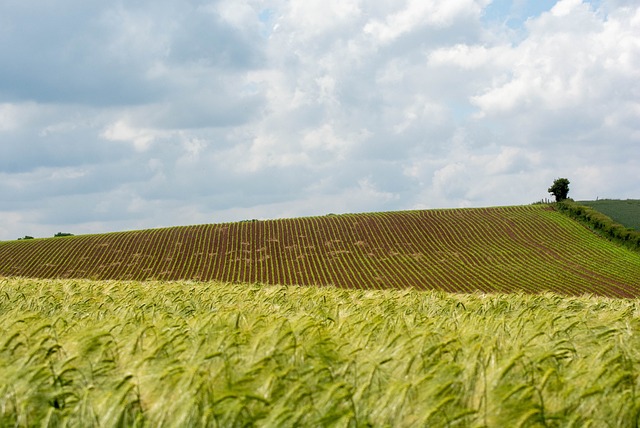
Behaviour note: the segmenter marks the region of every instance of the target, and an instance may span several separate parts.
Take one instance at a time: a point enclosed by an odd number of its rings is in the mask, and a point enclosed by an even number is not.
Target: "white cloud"
[[[637,159],[640,153],[640,8],[635,1],[609,0],[598,2],[563,0],[541,13],[517,1],[504,7],[507,14],[522,8],[521,21],[486,17],[489,0],[414,1],[350,0],[346,1],[228,0],[104,3],[66,0],[32,9],[23,1],[0,4],[0,181],[0,240],[30,234],[49,237],[61,227],[76,233],[219,221],[356,211],[529,203],[544,197],[551,180],[559,176],[569,176],[575,197],[638,197]]]
[[[293,35],[304,38],[317,36],[320,34],[330,31],[336,27],[347,23],[359,17],[361,13],[360,4],[360,0],[308,0],[304,2],[291,2],[287,4],[288,10],[282,11],[287,14],[283,16],[282,22],[286,20],[287,26],[292,26],[296,29]],[[284,28],[280,27],[281,32]]]
[[[422,26],[445,27],[450,26],[457,20],[464,18],[479,18],[483,6],[489,3],[488,1],[466,0],[407,0],[401,9],[389,14],[383,19],[375,19],[367,23],[364,28],[364,32],[374,37],[384,44],[391,42],[403,35],[412,32],[418,27]]]
[[[136,128],[132,126],[123,120],[119,120],[107,126],[105,130],[101,133],[101,137],[111,141],[123,141],[132,143],[136,151],[141,152],[147,151],[156,138],[164,133],[152,129]]]
[[[455,46],[436,49],[430,53],[428,57],[430,66],[456,66],[464,69],[475,70],[479,68],[490,67],[494,70],[498,67],[505,69],[512,65],[514,59],[510,49],[505,46],[498,46],[489,48],[483,45],[478,45],[472,46],[464,44],[456,44]]]
[[[467,192],[471,184],[469,175],[464,164],[459,162],[448,164],[434,172],[433,177],[433,188],[438,193],[442,193],[446,198],[457,199],[464,199]]]
[[[515,174],[523,172],[528,172],[541,166],[542,160],[539,153],[532,151],[526,151],[522,148],[505,146],[501,148],[498,154],[477,156],[475,159],[485,166],[487,173],[491,175],[502,174]]]
[[[14,129],[18,127],[18,120],[19,122],[17,107],[11,104],[6,103],[0,105],[0,131],[9,131]]]
[[[566,16],[573,12],[578,8],[583,5],[582,0],[559,0],[556,4],[551,10],[551,14],[559,17]]]
[[[242,0],[221,0],[214,6],[216,12],[220,15],[224,22],[229,23],[240,30],[260,25],[258,17],[253,7],[248,1]]]
[[[578,0],[566,0],[559,3],[548,13],[529,23],[530,35],[526,40],[510,49],[509,53],[494,51],[496,61],[500,62],[500,57],[507,56],[514,62],[510,69],[512,77],[505,82],[497,82],[482,93],[471,97],[472,102],[480,108],[480,116],[509,113],[519,110],[527,113],[541,108],[551,110],[574,109],[585,111],[597,111],[601,107],[611,108],[610,101],[616,97],[620,101],[639,90],[640,64],[640,45],[637,36],[640,26],[634,23],[635,13],[626,16],[610,14],[605,22],[594,9]]]

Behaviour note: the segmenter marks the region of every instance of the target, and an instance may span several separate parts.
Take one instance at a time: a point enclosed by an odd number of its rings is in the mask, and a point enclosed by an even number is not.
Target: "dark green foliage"
[[[59,232],[55,234],[54,237],[58,237],[73,236],[73,234],[69,233],[68,233]]]
[[[553,185],[547,191],[552,194],[555,198],[556,202],[560,202],[568,198],[569,187],[570,181],[566,178],[557,178],[553,183]]]
[[[26,235],[22,238],[18,238],[18,240],[25,240],[34,239],[34,237],[32,236]]]
[[[591,228],[611,240],[620,243],[633,250],[640,251],[640,232],[618,223],[606,215],[590,207],[582,205],[570,200],[566,200],[556,204],[558,210],[586,224]]]

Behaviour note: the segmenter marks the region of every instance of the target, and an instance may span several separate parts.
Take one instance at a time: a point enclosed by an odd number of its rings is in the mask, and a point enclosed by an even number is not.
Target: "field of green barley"
[[[521,294],[449,294],[433,291],[397,290],[347,290],[330,287],[267,286],[221,283],[165,282],[134,282],[0,278],[0,426],[145,427],[209,426],[214,427],[290,427],[443,426],[470,427],[637,427],[640,408],[640,306],[637,300]]]

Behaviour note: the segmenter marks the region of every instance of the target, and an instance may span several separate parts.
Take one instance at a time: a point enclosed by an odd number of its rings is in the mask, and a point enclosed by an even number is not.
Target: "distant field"
[[[92,235],[5,242],[0,243],[0,275],[45,278],[78,278],[146,280],[192,280],[276,284],[332,286],[359,289],[411,288],[452,292],[541,293],[547,291],[568,295],[594,294],[617,297],[640,297],[640,255],[600,238],[579,223],[545,205],[529,206],[371,213],[206,225]]]
[[[556,295],[449,294],[411,290],[346,290],[329,287],[260,286],[245,284],[176,282],[107,282],[79,280],[0,279],[0,427],[53,426],[92,427],[246,427],[250,426],[279,427],[431,427],[636,427],[639,402],[637,387],[640,358],[640,307],[638,301],[595,297],[563,298]]]
[[[640,200],[622,200],[600,199],[602,200],[590,201],[577,201],[582,205],[591,207],[602,213],[626,227],[640,231]]]

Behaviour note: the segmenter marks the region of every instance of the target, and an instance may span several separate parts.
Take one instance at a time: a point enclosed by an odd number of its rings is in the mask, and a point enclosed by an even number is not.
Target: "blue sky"
[[[485,20],[494,21],[505,23],[511,27],[517,28],[523,24],[527,19],[538,17],[541,13],[549,11],[557,2],[553,0],[526,1],[498,0],[494,0],[485,8],[484,12]]]
[[[557,176],[571,179],[570,195],[577,199],[640,198],[640,5],[630,0],[580,1],[384,0],[221,0],[109,2],[62,0],[58,2],[5,1],[0,4],[0,241],[28,235],[46,237],[61,231],[78,234],[180,225],[351,212],[527,204],[549,196],[546,190]]]
[[[511,28],[518,30],[523,30],[523,26],[528,19],[535,19],[543,13],[550,11],[557,2],[556,0],[540,0],[536,1],[532,0],[493,0],[485,8],[483,13],[485,21],[490,22],[495,22],[507,25]],[[583,3],[588,4],[596,10],[600,5],[600,1],[585,1]]]

